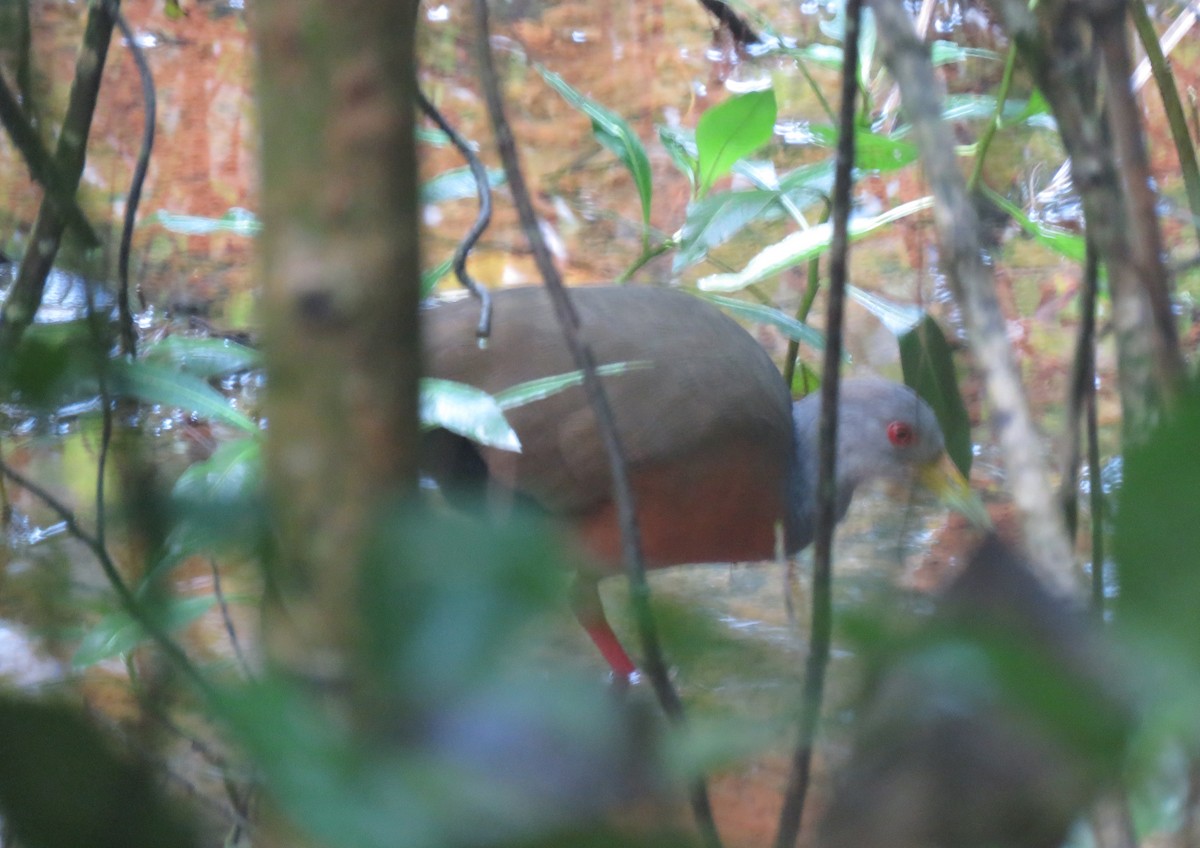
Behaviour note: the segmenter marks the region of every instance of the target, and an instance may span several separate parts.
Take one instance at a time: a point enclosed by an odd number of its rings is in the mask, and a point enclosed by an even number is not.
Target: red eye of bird
[[[887,436],[892,445],[898,448],[906,448],[912,446],[916,441],[916,434],[911,424],[903,421],[892,421],[887,428]]]

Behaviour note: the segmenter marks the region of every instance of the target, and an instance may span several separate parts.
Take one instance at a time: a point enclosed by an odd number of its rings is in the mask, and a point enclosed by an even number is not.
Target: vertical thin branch
[[[143,95],[144,113],[143,135],[136,165],[125,206],[122,232],[118,256],[118,310],[123,352],[130,356],[136,356],[136,331],[129,301],[129,260],[133,229],[154,143],[156,120],[156,96],[152,75],[142,49],[136,42],[133,31],[119,11],[119,4],[113,0],[109,0],[112,14],[120,29],[137,67]]]
[[[499,151],[522,228],[556,311],[566,344],[583,377],[583,388],[597,420],[598,427],[608,458],[622,541],[622,552],[630,584],[632,604],[642,644],[645,666],[655,692],[666,714],[677,724],[684,720],[683,704],[669,679],[649,601],[650,594],[641,547],[635,504],[620,439],[604,388],[598,377],[591,351],[578,335],[580,321],[542,236],[520,165],[512,133],[505,116],[503,102],[492,60],[487,0],[476,0],[476,52],[484,91]],[[703,837],[710,846],[720,846],[705,782],[700,778],[692,787],[692,808]]]
[[[862,0],[846,0],[845,31],[839,123],[839,135],[832,206],[833,233],[830,254],[830,284],[826,322],[827,337],[823,365],[822,404],[819,431],[819,451],[817,505],[809,649],[805,669],[803,698],[800,712],[799,737],[793,758],[775,843],[776,848],[792,848],[799,835],[810,780],[812,755],[818,727],[831,645],[832,622],[832,546],[835,515],[836,457],[839,386],[845,287],[847,274],[848,225],[854,156],[855,116],[858,90],[859,34]]]
[[[1066,422],[1063,435],[1064,441],[1061,494],[1068,535],[1074,541],[1077,532],[1078,510],[1078,486],[1081,457],[1080,438],[1080,426],[1090,399],[1094,397],[1095,371],[1095,314],[1098,273],[1098,255],[1093,242],[1089,237],[1086,242],[1086,264],[1080,302],[1080,322],[1066,404]]]

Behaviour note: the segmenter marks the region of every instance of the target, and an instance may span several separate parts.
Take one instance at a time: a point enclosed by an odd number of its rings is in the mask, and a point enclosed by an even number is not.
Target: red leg
[[[624,649],[606,619],[599,593],[596,579],[580,574],[576,580],[573,602],[573,606],[577,618],[612,670],[618,681],[631,681],[637,674],[637,668]]]

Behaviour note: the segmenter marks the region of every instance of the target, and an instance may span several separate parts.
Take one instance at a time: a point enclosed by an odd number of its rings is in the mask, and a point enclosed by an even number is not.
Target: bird
[[[815,527],[820,398],[814,393],[794,403],[784,379],[764,348],[739,324],[710,303],[677,289],[658,286],[575,286],[570,294],[580,320],[580,332],[598,366],[611,366],[603,381],[627,462],[647,567],[764,560],[776,555],[776,526],[782,526],[786,552],[795,553],[812,543]],[[575,614],[618,679],[628,679],[638,671],[607,622],[597,587],[599,578],[620,570],[622,544],[608,461],[594,415],[581,387],[574,386],[505,412],[522,445],[520,453],[476,444],[442,429],[427,434],[422,450],[424,472],[446,491],[486,484],[569,524],[595,563],[578,573],[573,596]],[[493,394],[527,382],[577,371],[544,288],[529,286],[493,291],[493,328],[485,344],[475,337],[479,305],[467,299],[437,303],[422,311],[422,334],[426,376],[460,382]],[[877,478],[918,479],[951,504],[976,504],[965,479],[946,454],[943,435],[933,410],[908,386],[868,376],[841,381],[835,500],[838,521],[846,514],[857,486]]]

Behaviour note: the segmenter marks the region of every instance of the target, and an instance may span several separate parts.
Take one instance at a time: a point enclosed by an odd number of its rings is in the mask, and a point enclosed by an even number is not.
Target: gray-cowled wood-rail
[[[775,527],[781,522],[788,552],[798,551],[813,541],[819,399],[815,394],[794,404],[778,369],[751,335],[715,307],[683,292],[648,287],[579,287],[571,295],[597,364],[628,363],[631,367],[603,379],[628,462],[646,562],[652,568],[688,563],[762,560],[775,555]],[[506,413],[523,446],[520,454],[476,445],[440,430],[426,442],[426,471],[444,487],[482,481],[505,487],[571,524],[600,565],[580,577],[575,611],[618,678],[636,670],[605,620],[596,585],[597,578],[620,568],[621,541],[607,458],[594,417],[581,388],[575,386]],[[496,393],[522,383],[576,371],[546,292],[534,287],[496,291],[491,339],[482,348],[475,337],[478,303],[468,300],[436,304],[422,315],[427,373]],[[909,388],[881,379],[845,380],[840,399],[836,514],[844,516],[857,485],[878,477],[917,478],[943,497],[964,497],[968,486],[945,453],[942,433],[931,409]]]

